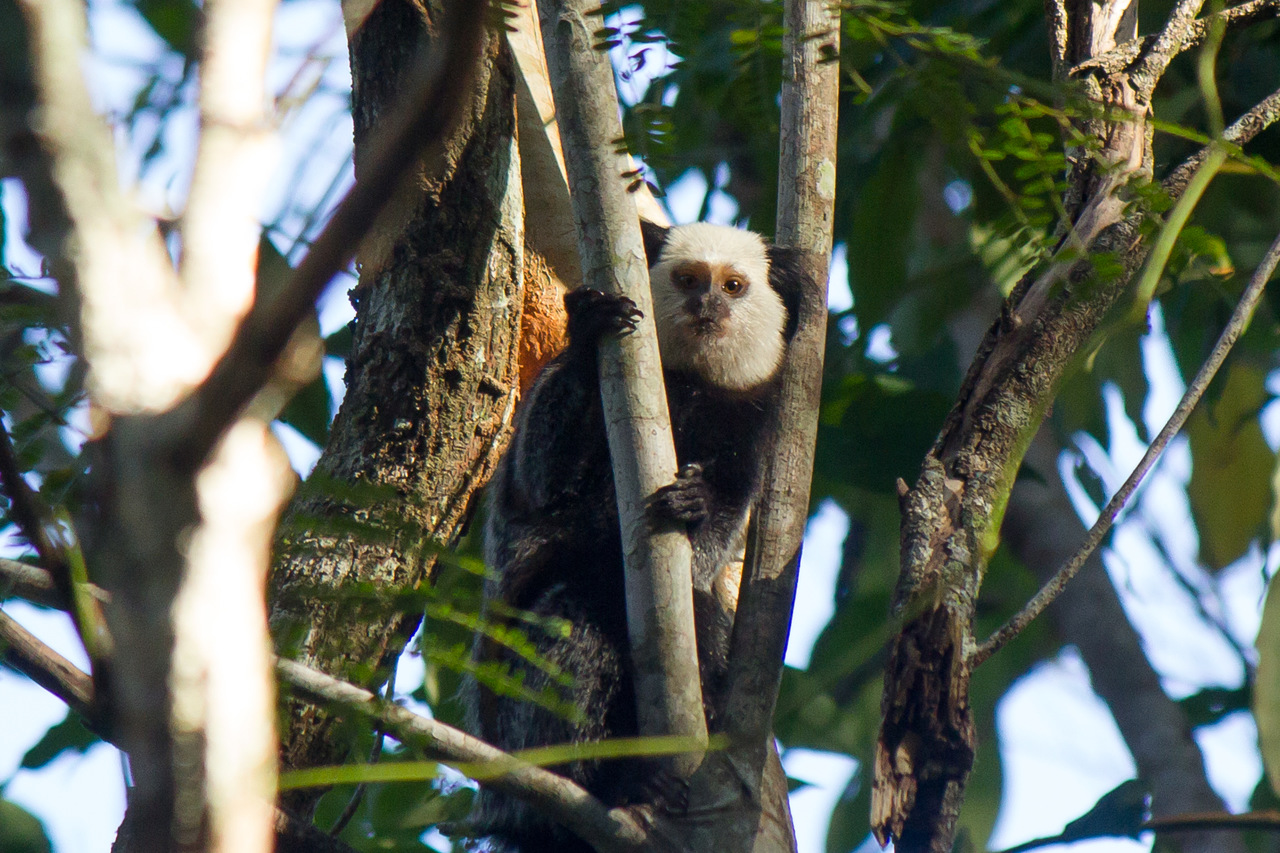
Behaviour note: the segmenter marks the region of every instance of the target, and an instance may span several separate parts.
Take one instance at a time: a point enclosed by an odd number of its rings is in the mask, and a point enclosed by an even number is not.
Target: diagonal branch
[[[1196,18],[1205,0],[1179,0],[1161,30],[1155,37],[1150,49],[1138,59],[1130,73],[1130,79],[1138,92],[1140,103],[1149,103],[1155,86],[1174,57],[1183,50],[1193,31]]]
[[[1047,607],[1075,575],[1104,538],[1121,510],[1170,441],[1180,430],[1240,335],[1247,326],[1271,276],[1280,260],[1280,237],[1277,237],[1251,278],[1236,308],[1209,356],[1187,389],[1181,401],[1133,471],[1104,507],[1079,550],[1032,599],[1025,607],[971,654],[970,661],[975,668],[1019,633]]]
[[[479,739],[438,721],[418,715],[370,692],[284,658],[277,660],[276,668],[281,678],[312,700],[338,705],[374,719],[382,730],[405,742],[419,746],[428,757],[448,763],[486,764],[509,769],[484,783],[495,789],[524,799],[602,851],[613,853],[638,849],[644,842],[647,834],[626,809],[609,809],[579,785],[552,772],[527,764]]]
[[[91,677],[33,635],[6,613],[0,610],[0,652],[5,662],[60,699],[87,721],[94,721],[94,690]]]
[[[206,458],[215,443],[269,378],[274,365],[301,321],[311,314],[315,301],[334,276],[348,266],[362,240],[372,231],[397,186],[426,150],[432,153],[466,109],[485,19],[484,10],[472,7],[452,15],[441,41],[443,48],[421,58],[407,77],[403,99],[382,127],[359,180],[339,206],[281,292],[272,298],[260,298],[240,325],[231,344],[206,381],[175,412],[178,457],[193,470]]]
[[[1253,139],[1260,133],[1280,119],[1280,88],[1258,103],[1224,130],[1222,139],[1231,145],[1243,146]],[[1192,177],[1214,150],[1214,145],[1206,145],[1170,172],[1162,181],[1162,188],[1175,198],[1181,195],[1188,185]]]
[[[0,609],[0,659],[61,699],[86,722],[89,728],[108,742],[117,745],[115,734],[97,722],[94,715],[95,693],[91,677],[30,633]],[[352,853],[351,848],[336,839],[332,839],[309,823],[301,821],[276,809],[273,820],[279,853]],[[127,815],[125,823],[120,829],[124,837],[133,831]]]
[[[73,605],[62,592],[55,581],[53,573],[43,568],[13,560],[0,558],[0,598],[11,595],[42,606],[70,611]],[[89,584],[85,591],[100,603],[110,603],[111,595],[94,584]]]

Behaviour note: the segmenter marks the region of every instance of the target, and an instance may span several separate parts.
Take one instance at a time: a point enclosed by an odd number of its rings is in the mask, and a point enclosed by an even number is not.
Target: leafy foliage
[[[872,750],[879,722],[881,670],[895,625],[888,616],[898,569],[897,479],[911,481],[961,390],[965,366],[984,328],[1000,317],[1000,302],[1060,244],[1067,215],[1061,199],[1068,170],[1093,144],[1078,129],[1091,110],[1077,90],[1050,84],[1042,3],[851,0],[844,7],[839,52],[842,91],[835,234],[846,250],[851,305],[832,315],[813,496],[814,507],[830,502],[850,518],[827,621],[806,667],[786,669],[775,724],[782,745],[849,755],[858,765],[831,818],[826,849],[848,851],[867,838]],[[652,0],[641,7],[610,0],[597,39],[620,55],[627,147],[645,163],[635,177],[668,188],[691,172],[708,177],[700,218],[718,193],[735,203],[737,220],[767,234],[776,208],[783,4],[766,0]],[[1156,289],[1157,328],[1115,321],[1085,353],[1055,403],[1050,425],[1064,446],[1117,450],[1129,429],[1146,438],[1158,380],[1177,382],[1193,374],[1212,345],[1246,278],[1280,226],[1280,195],[1274,192],[1280,133],[1264,134],[1215,181],[1182,232]],[[566,629],[516,612],[479,613],[483,569],[474,536],[453,553],[428,539],[394,490],[338,483],[318,473],[305,486],[346,511],[319,519],[294,516],[282,533],[285,546],[342,531],[444,563],[430,589],[350,588],[351,600],[375,599],[427,616],[415,647],[426,673],[421,683],[398,686],[444,722],[461,723],[455,696],[468,671],[493,689],[575,714],[555,689],[535,695],[503,668],[477,669],[470,656],[475,632],[538,664],[531,633]],[[1207,626],[1217,609],[1218,579],[1272,543],[1280,527],[1275,490],[1277,463],[1264,417],[1273,408],[1280,295],[1275,289],[1187,431],[1191,472],[1185,495],[1200,547],[1178,589]],[[77,515],[87,424],[82,377],[54,284],[6,219],[22,191],[6,181],[0,217],[0,406],[26,472],[47,503]],[[187,143],[173,130],[191,117],[193,50],[202,12],[191,0],[135,0],[136,11],[159,43],[161,54],[143,69],[130,103],[115,114],[142,180],[169,190]],[[996,819],[1006,774],[993,710],[1013,685],[1063,649],[1052,623],[1044,619],[976,673],[972,692],[983,743],[961,819],[971,843],[984,844]],[[420,850],[423,831],[463,820],[474,792],[442,776],[430,785],[372,783],[342,838],[362,850]],[[347,164],[319,175],[310,156],[337,125],[331,118],[299,147],[288,197],[264,229],[258,278],[263,289],[281,282],[351,176]],[[1191,726],[1208,726],[1252,704],[1270,780],[1260,783],[1254,804],[1274,803],[1277,781],[1276,608],[1271,594],[1262,621],[1257,678],[1240,684],[1197,684],[1182,704]],[[1267,95],[1280,73],[1274,20],[1228,36],[1219,60],[1219,87],[1228,121]],[[1157,170],[1182,160],[1206,139],[1193,55],[1174,61],[1152,105]],[[1035,592],[1034,575],[1002,549],[991,563],[974,633],[988,634]],[[324,446],[341,391],[322,376],[299,391],[279,418],[316,446]],[[30,769],[94,743],[93,736],[69,718],[51,728],[23,760]],[[0,849],[49,850],[38,820],[0,800]],[[351,722],[356,754],[394,763],[418,759],[412,747],[380,743],[366,725]],[[1134,812],[1104,797],[1096,810],[1068,827],[1074,839],[1122,825]],[[1100,452],[1077,466],[1078,486],[1098,505],[1117,479]],[[280,121],[333,94],[322,74],[280,95]],[[330,826],[352,799],[353,787],[342,783],[321,801],[317,822]],[[1131,203],[1159,213],[1170,204],[1157,183],[1127,187]],[[348,357],[352,331],[343,325],[324,337],[328,357]],[[1159,27],[1170,3],[1143,4],[1142,32]],[[1159,376],[1151,352],[1167,342],[1174,364]],[[1175,558],[1139,516],[1134,521],[1171,565]],[[1114,272],[1115,259],[1094,258],[1096,276]],[[1058,471],[1023,471],[1022,476],[1052,479]],[[570,675],[551,672],[562,688]]]

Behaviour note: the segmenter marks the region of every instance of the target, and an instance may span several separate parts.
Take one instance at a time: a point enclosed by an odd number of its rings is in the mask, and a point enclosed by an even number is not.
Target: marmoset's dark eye
[[[676,285],[682,289],[692,289],[697,283],[696,279],[693,275],[686,273],[676,275]]]

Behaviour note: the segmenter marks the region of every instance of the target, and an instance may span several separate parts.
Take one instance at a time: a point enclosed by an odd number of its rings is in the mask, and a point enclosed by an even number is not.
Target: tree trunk
[[[404,190],[360,255],[360,282],[351,294],[357,312],[343,404],[314,475],[287,511],[278,539],[279,557],[270,583],[273,630],[284,653],[330,674],[371,686],[382,681],[422,614],[397,607],[387,593],[412,587],[430,576],[435,547],[453,545],[469,518],[475,492],[488,478],[507,441],[518,390],[516,359],[524,269],[522,192],[515,135],[513,66],[500,33],[487,31],[471,107],[443,148]],[[442,1],[421,6],[402,0],[384,0],[350,36],[357,181],[365,145],[395,103],[402,73],[423,44],[428,51],[443,19]],[[312,705],[293,702],[281,740],[285,769],[341,761],[347,748],[333,737],[332,717]],[[314,793],[302,792],[289,803],[302,811],[314,803]]]

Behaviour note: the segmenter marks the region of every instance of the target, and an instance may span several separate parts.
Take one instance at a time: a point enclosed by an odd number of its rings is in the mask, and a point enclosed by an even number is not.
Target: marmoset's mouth
[[[700,337],[721,337],[722,331],[720,322],[712,318],[692,318],[688,326],[694,334]]]

